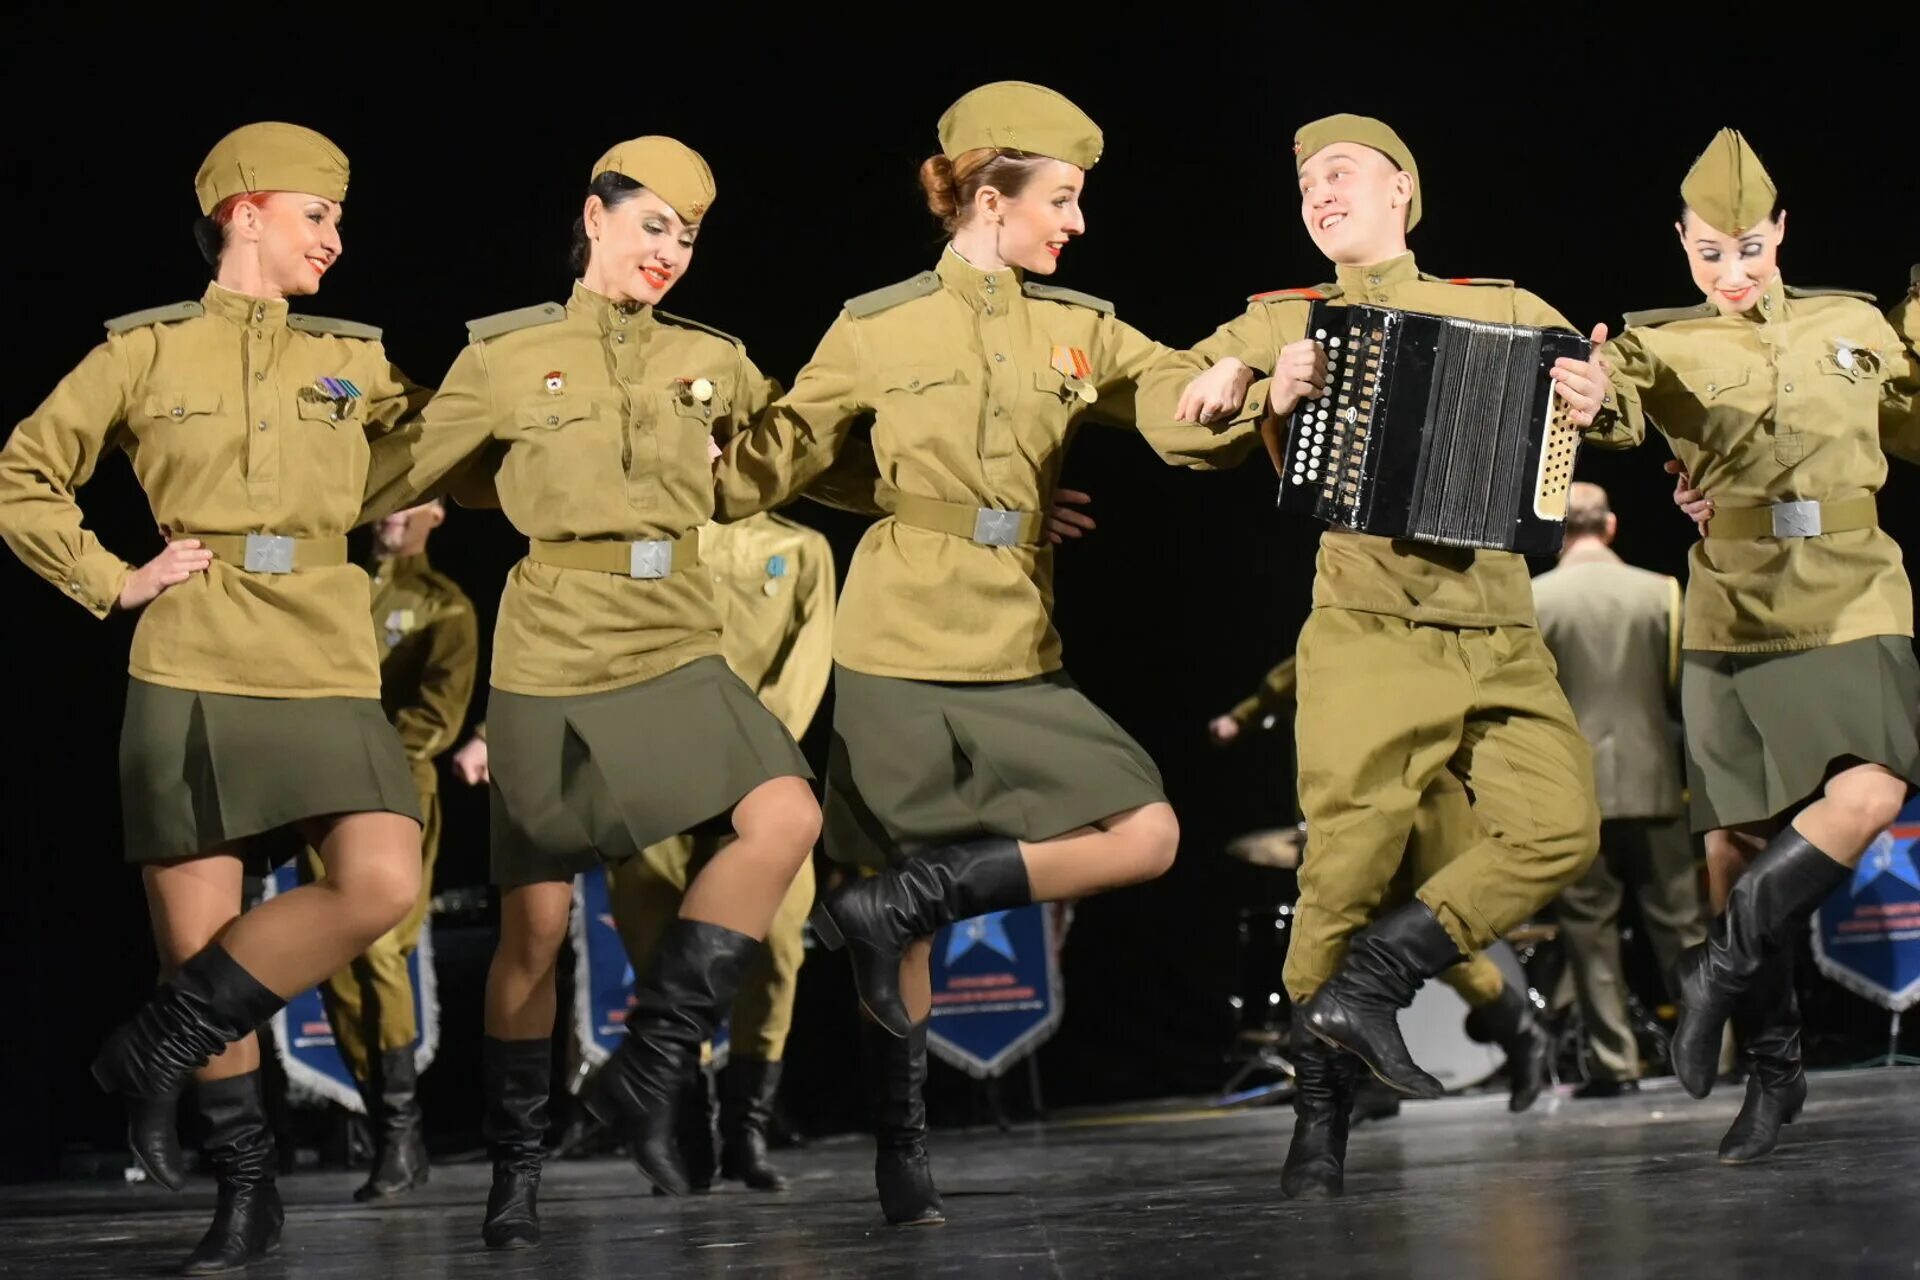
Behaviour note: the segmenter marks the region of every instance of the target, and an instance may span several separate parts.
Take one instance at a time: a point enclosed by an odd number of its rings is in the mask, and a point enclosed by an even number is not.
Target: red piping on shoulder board
[[[1311,300],[1325,300],[1326,295],[1316,289],[1310,288],[1292,288],[1270,291],[1254,295],[1254,300],[1266,300],[1279,297],[1294,296],[1305,298]]]

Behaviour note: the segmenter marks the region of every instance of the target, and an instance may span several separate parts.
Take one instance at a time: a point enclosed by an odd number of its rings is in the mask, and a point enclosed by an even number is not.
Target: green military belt
[[[698,531],[684,533],[679,538],[629,541],[569,540],[564,541],[530,540],[529,558],[538,563],[559,567],[595,571],[640,579],[659,579],[700,565]]]
[[[1707,526],[1706,537],[1720,539],[1745,539],[1811,537],[1877,527],[1877,504],[1874,496],[1870,494],[1829,502],[1802,501],[1776,503],[1765,506],[1741,508],[1717,508]]]
[[[173,536],[170,540],[195,539],[216,558],[239,566],[249,572],[273,574],[344,565],[348,559],[347,539],[344,535],[304,538],[255,533],[246,535],[184,533]]]
[[[988,546],[1041,545],[1044,541],[1044,521],[1041,513],[1010,511],[945,502],[917,496],[883,491],[878,501],[898,522],[914,527],[961,537]]]

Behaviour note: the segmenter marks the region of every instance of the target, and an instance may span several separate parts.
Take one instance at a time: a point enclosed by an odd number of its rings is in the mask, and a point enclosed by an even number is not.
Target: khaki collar
[[[638,324],[650,323],[652,319],[651,305],[636,302],[620,303],[590,289],[576,279],[567,305],[568,314],[590,317],[603,333],[620,328],[631,328]]]
[[[289,309],[288,300],[256,298],[210,282],[202,298],[202,304],[209,315],[216,315],[240,325],[269,328],[285,326]]]
[[[1364,296],[1371,291],[1414,282],[1420,278],[1413,254],[1408,252],[1382,262],[1364,266],[1336,266],[1336,280],[1344,294]]]
[[[969,263],[949,244],[941,256],[935,270],[945,288],[957,294],[971,306],[981,304],[996,306],[1008,299],[1019,296],[1022,274],[1016,267],[1003,267],[994,271],[983,271]]]
[[[1569,566],[1601,563],[1618,564],[1623,562],[1616,552],[1604,543],[1589,539],[1563,553],[1559,560],[1560,566]]]

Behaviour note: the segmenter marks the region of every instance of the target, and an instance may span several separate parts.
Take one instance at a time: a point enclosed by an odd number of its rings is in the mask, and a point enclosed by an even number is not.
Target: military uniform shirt
[[[210,283],[201,301],[110,321],[108,335],[17,428],[0,454],[0,534],[28,566],[101,618],[113,608],[131,567],[86,529],[74,495],[110,449],[126,450],[160,528],[169,535],[266,533],[303,538],[341,536],[357,522],[369,459],[368,437],[381,436],[427,397],[389,364],[375,328],[289,314],[286,300],[255,299]],[[130,671],[139,680],[174,688],[271,697],[379,696],[379,664],[367,625],[368,579],[360,567],[346,563],[264,575],[216,558],[208,570],[164,591],[142,611],[132,643]]]
[[[1445,316],[1541,327],[1571,328],[1561,315],[1536,296],[1505,281],[1451,281],[1419,273],[1411,253],[1368,267],[1337,267],[1335,284],[1254,296],[1246,311],[1152,377],[1141,389],[1143,413],[1168,414],[1188,380],[1224,358],[1235,357],[1263,375],[1271,375],[1280,349],[1306,336],[1312,302],[1317,298],[1338,299]],[[1448,547],[1327,528],[1321,533],[1313,592],[1313,605],[1389,615],[1427,624],[1476,628],[1534,622],[1529,573],[1523,557],[1511,552]],[[1249,404],[1263,400],[1271,383],[1263,379],[1249,393]],[[1631,442],[1601,430],[1587,437],[1606,444]]]
[[[701,571],[711,576],[722,622],[721,652],[731,667],[796,739],[804,735],[824,695],[829,680],[836,585],[832,550],[823,534],[765,512],[732,524],[711,523],[700,529]]]
[[[630,541],[680,538],[707,522],[714,502],[708,438],[724,438],[767,406],[778,392],[734,339],[644,306],[623,306],[576,284],[565,308],[554,304],[471,325],[473,337],[416,423],[380,443],[369,488],[368,518],[415,503],[438,486],[469,487],[474,467],[487,468],[500,505],[519,532],[533,539]],[[656,677],[718,650],[719,615],[710,576],[693,569],[650,580],[521,560],[508,575],[496,626],[491,684],[508,692],[552,696],[604,691]],[[693,390],[702,379],[712,388],[704,401]]]
[[[1666,435],[1677,458],[1720,509],[1756,507],[1788,500],[1832,501],[1877,492],[1887,476],[1886,452],[1920,461],[1915,367],[1886,321],[1875,309],[1855,296],[1801,295],[1775,277],[1752,310],[1723,317],[1712,305],[1634,318],[1609,347],[1621,416],[1636,433],[1648,419]],[[1877,635],[1912,635],[1912,599],[1898,544],[1876,527],[1807,538],[1701,538],[1691,549],[1683,644],[1690,650],[1748,652],[1801,650]]]
[[[1116,319],[1100,301],[1028,283],[1013,268],[981,272],[949,248],[933,273],[848,304],[788,393],[753,429],[732,440],[716,469],[718,519],[731,519],[783,503],[830,467],[857,421],[870,414],[880,506],[899,493],[966,506],[1038,513],[1047,508],[1072,436],[1088,414],[1132,425],[1135,381],[1173,353]],[[981,682],[1023,679],[1059,669],[1062,645],[1051,623],[1053,560],[1049,546],[989,546],[885,518],[868,530],[855,553],[836,626],[835,660],[856,671],[897,678]],[[1169,463],[1200,468],[1238,460],[1257,440],[1252,412],[1221,428],[1142,419],[1137,426]]]
[[[429,762],[451,746],[464,721],[476,678],[479,646],[475,610],[464,592],[448,577],[432,568],[425,553],[377,560],[372,577],[372,617],[381,655],[382,703],[411,761],[418,765]]]

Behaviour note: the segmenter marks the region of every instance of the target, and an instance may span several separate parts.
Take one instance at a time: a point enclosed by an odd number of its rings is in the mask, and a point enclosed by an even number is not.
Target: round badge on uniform
[[[712,399],[714,389],[713,385],[709,379],[702,377],[693,380],[689,387],[690,394],[695,401],[704,404]]]
[[[545,375],[544,382],[545,389],[550,394],[559,394],[564,390],[565,382],[564,374],[559,371],[550,371]]]

